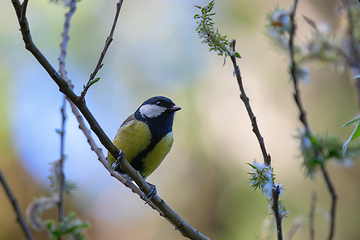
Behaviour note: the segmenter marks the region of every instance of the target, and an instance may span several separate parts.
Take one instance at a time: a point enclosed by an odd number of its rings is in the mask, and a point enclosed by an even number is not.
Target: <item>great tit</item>
[[[175,112],[181,109],[173,103],[173,101],[168,98],[161,96],[156,96],[147,100],[131,115],[122,123],[113,141],[114,145],[120,150],[124,152],[126,160],[131,164],[134,169],[140,172],[141,176],[145,179],[159,166],[172,147],[173,141],[173,135],[172,126]],[[107,154],[107,160],[110,168],[116,160],[110,153]],[[122,174],[126,175],[120,168],[114,169]]]

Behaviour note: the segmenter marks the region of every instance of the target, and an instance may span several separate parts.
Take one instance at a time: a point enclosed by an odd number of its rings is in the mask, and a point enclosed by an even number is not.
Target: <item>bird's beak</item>
[[[168,110],[172,110],[170,111],[175,112],[181,110],[181,107],[175,106],[172,107]]]

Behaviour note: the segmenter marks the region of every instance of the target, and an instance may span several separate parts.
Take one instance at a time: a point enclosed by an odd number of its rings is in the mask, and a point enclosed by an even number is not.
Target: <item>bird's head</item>
[[[142,119],[146,119],[149,120],[158,118],[165,119],[169,117],[173,117],[174,113],[179,110],[181,109],[181,108],[175,105],[173,101],[168,98],[161,96],[157,96],[151,98],[147,100],[139,107],[135,113],[135,117]]]

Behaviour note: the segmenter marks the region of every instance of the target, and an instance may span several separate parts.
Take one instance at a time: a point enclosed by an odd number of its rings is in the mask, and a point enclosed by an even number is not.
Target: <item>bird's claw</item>
[[[120,169],[121,171],[121,163],[122,157],[123,159],[125,155],[123,151],[121,149],[117,157],[115,162],[112,165],[112,169],[115,171],[119,172]]]
[[[144,203],[146,204],[150,202],[156,195],[157,193],[156,186],[152,184],[148,183],[150,187],[150,192],[146,195],[147,199],[148,200]]]

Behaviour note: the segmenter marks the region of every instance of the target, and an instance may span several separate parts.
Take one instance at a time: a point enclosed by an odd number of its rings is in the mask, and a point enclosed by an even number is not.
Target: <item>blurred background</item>
[[[88,106],[110,138],[114,137],[118,127],[145,99],[155,95],[165,95],[183,109],[176,114],[174,125],[175,142],[169,155],[148,181],[156,185],[159,195],[186,221],[205,235],[213,239],[258,239],[269,215],[266,197],[248,185],[249,162],[264,161],[244,106],[239,97],[239,91],[230,61],[223,67],[223,59],[201,44],[195,31],[196,23],[193,17],[199,10],[192,5],[205,6],[210,1],[198,0],[187,1],[139,0],[124,1],[113,41],[98,76],[102,79],[90,89],[86,98]],[[301,126],[292,95],[292,84],[287,73],[287,54],[272,46],[265,34],[265,15],[277,5],[288,10],[292,1],[264,1],[224,0],[215,2],[215,27],[231,39],[237,39],[237,50],[243,58],[238,61],[245,86],[268,150],[271,155],[276,178],[286,189],[281,198],[290,212],[282,223],[285,237],[293,222],[300,219],[304,222],[303,229],[292,239],[308,239],[311,192],[315,190],[318,196],[315,218],[316,238],[323,239],[328,236],[330,196],[320,173],[314,181],[305,178],[301,168],[297,141],[294,137]],[[62,96],[56,85],[29,52],[25,50],[15,13],[10,0],[0,2],[0,166],[24,213],[28,205],[34,198],[51,194],[49,175],[50,163],[60,158],[60,139],[55,129],[60,128]],[[78,183],[78,188],[71,197],[66,197],[65,214],[74,211],[83,219],[90,222],[89,239],[160,239],[184,239],[171,225],[107,172],[90,149],[68,106],[66,126],[65,175]],[[356,94],[347,74],[327,71],[326,66],[309,65],[311,80],[309,84],[301,86],[303,100],[313,132],[341,135],[346,140],[353,128],[339,128],[357,115]],[[80,1],[71,23],[66,65],[67,71],[75,86],[75,92],[79,94],[94,68],[111,27],[116,7],[116,0],[102,1]],[[360,239],[359,162],[348,168],[329,163],[329,171],[339,196],[335,239]],[[34,42],[57,70],[62,30],[66,8],[60,4],[51,4],[46,0],[34,0],[29,3],[27,14]],[[302,0],[299,4],[297,15],[299,26],[297,40],[305,39],[310,29],[301,16],[306,15],[319,23],[327,22],[333,27],[337,23],[333,16],[334,0],[318,1]],[[7,197],[0,187],[0,240],[25,239]],[[57,218],[55,209],[43,215],[43,219]],[[33,232],[36,239],[48,239],[46,233]]]

